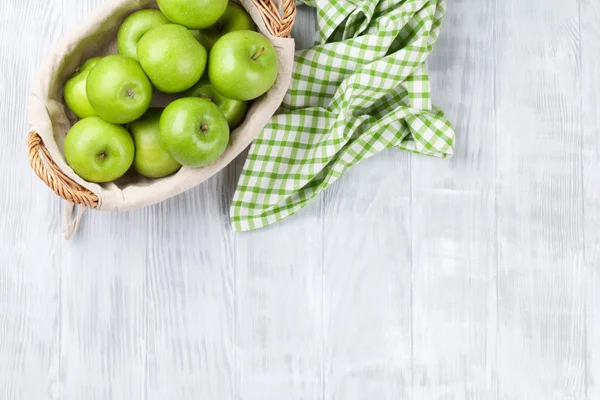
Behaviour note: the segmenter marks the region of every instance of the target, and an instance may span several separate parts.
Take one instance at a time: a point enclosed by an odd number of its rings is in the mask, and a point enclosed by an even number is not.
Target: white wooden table
[[[301,213],[270,228],[251,233],[233,234],[226,216],[243,160],[197,189],[158,206],[126,214],[88,213],[75,240],[65,243],[60,234],[62,203],[29,170],[25,151],[27,91],[37,68],[54,43],[102,0],[0,0],[0,8],[0,300],[0,400],[187,399],[292,400],[503,399],[600,399],[600,3],[596,0],[450,0],[442,35],[429,63],[435,99],[458,128],[456,157],[443,161],[391,150],[357,166]],[[311,45],[316,30],[313,14],[301,9],[295,34],[303,46]]]

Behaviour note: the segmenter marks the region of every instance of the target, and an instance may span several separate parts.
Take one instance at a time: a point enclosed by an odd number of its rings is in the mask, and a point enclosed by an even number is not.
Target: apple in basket
[[[235,129],[243,120],[247,111],[248,103],[244,101],[235,100],[227,98],[216,91],[208,79],[203,78],[195,85],[183,94],[184,97],[198,97],[203,98],[212,102],[218,107],[227,120],[230,130]]]
[[[133,165],[134,169],[140,174],[149,178],[161,178],[172,174],[178,171],[182,166],[165,150],[160,141],[159,123],[163,110],[159,108],[150,108],[144,116],[136,121],[128,124],[128,129],[133,137],[135,145],[135,155]]]
[[[74,125],[68,133],[65,141],[64,150],[66,161],[76,174],[89,181],[101,183],[110,182],[119,178],[127,172],[133,163],[135,150],[134,142],[128,131],[121,126],[109,123],[96,116],[83,119]]]
[[[80,118],[85,118],[97,115],[95,111],[89,102],[86,89],[87,80],[89,73],[94,65],[101,59],[99,58],[92,58],[76,69],[75,73],[72,76],[66,83],[64,89],[64,98],[66,103],[76,116]]]
[[[183,98],[174,101],[166,107],[160,119],[160,136],[162,144],[175,160],[183,165],[191,167],[200,167],[208,165],[217,160],[223,153],[228,145],[230,132],[227,121],[217,106],[209,100],[198,98]]]
[[[120,28],[117,37],[117,47],[119,53],[132,58],[138,61],[137,52],[137,46],[142,37],[151,30],[159,26],[171,23],[159,10],[149,9],[145,9],[133,13],[125,19]]]
[[[131,58],[120,55],[110,55],[97,62],[90,72],[87,79],[86,91],[90,104],[99,116],[106,121],[116,124],[124,124],[134,121],[143,115],[150,106],[152,98],[152,85],[138,62]]]
[[[278,64],[277,53],[269,40],[259,33],[245,30],[231,32],[221,37],[212,48],[209,57],[208,72],[210,81],[218,92],[228,98],[244,101],[252,100],[264,94],[273,86],[278,74]]]
[[[207,51],[194,37],[190,31],[183,26],[172,24],[166,24],[158,27],[150,31],[143,36],[138,45],[137,54],[143,69],[157,89],[166,93],[178,93],[188,89],[198,82],[205,70],[207,61]]]
[[[195,30],[192,32],[198,41],[209,51],[219,38],[227,33],[240,30],[255,30],[255,26],[253,20],[244,8],[233,2],[229,2],[227,8],[221,18],[211,27],[201,30]]]
[[[228,0],[158,0],[157,2],[160,9],[169,20],[176,24],[182,25],[190,29],[202,29],[210,27],[218,21],[224,13],[228,4]]]

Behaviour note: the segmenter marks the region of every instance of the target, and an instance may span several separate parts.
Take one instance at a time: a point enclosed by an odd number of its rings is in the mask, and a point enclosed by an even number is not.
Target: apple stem
[[[105,153],[101,153],[99,156],[99,157],[102,161],[105,157]]]
[[[263,46],[252,58],[252,60],[256,60],[257,59],[265,52],[265,48]]]
[[[209,128],[208,124],[202,124],[201,127],[201,131],[204,132],[208,130]]]
[[[207,100],[211,102],[213,102],[213,99],[209,97],[205,96],[199,96],[199,97]]]
[[[81,71],[81,70],[78,66],[75,71],[76,73],[80,73]]]

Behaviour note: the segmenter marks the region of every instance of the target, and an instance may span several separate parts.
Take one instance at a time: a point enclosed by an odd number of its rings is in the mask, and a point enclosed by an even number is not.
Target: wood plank
[[[455,158],[442,160],[412,155],[413,304],[414,374],[415,399],[497,399],[496,272],[494,186],[495,149],[491,144],[495,139],[494,88],[494,10],[490,1],[469,0],[449,5],[441,36],[428,62],[434,99],[455,125],[458,134]]]
[[[146,273],[147,255],[143,253],[147,245],[144,225],[147,220],[141,212],[118,217],[103,213],[106,219],[88,218],[85,222],[85,229],[81,229],[71,243],[64,257],[65,263],[61,272],[61,301],[62,307],[61,330],[61,398],[94,399],[144,399],[146,351]]]
[[[578,0],[553,1],[551,6],[545,1],[505,0],[496,3],[497,75],[496,84],[497,138],[495,143],[497,162],[497,190],[499,334],[499,398],[581,399],[586,397],[586,345],[585,280],[582,196],[581,74]]]
[[[580,0],[581,25],[582,81],[582,105],[583,139],[582,143],[583,167],[582,174],[584,181],[584,201],[583,205],[585,248],[586,288],[587,295],[586,310],[587,373],[586,380],[588,384],[587,395],[589,399],[600,398],[600,311],[597,306],[600,301],[600,182],[597,175],[600,170],[600,118],[599,114],[600,100],[600,77],[597,72],[600,64],[600,27],[598,23],[600,19],[600,4],[593,0]]]
[[[147,399],[224,399],[233,398],[233,378],[234,374],[233,343],[234,284],[231,230],[227,221],[223,216],[227,213],[229,195],[225,194],[231,185],[224,171],[203,185],[179,197],[152,208],[147,223],[149,227],[147,293],[148,310],[147,369]]]
[[[199,188],[154,207],[127,213],[100,213],[87,220],[77,239],[82,243],[81,250],[69,252],[69,272],[65,278],[65,303],[70,304],[64,322],[63,391],[74,398],[99,399],[164,399],[231,398],[233,372],[231,359],[233,302],[231,258],[232,242],[228,224],[223,215],[227,209],[222,191],[223,180],[219,175]]]
[[[333,400],[371,399],[386,400],[411,398],[412,365],[411,360],[413,337],[411,333],[411,251],[410,172],[409,155],[398,151],[387,151],[355,166],[324,193],[323,259],[324,349],[324,391],[322,399]]]
[[[55,197],[33,173],[26,161],[25,141],[28,130],[26,108],[29,87],[48,47],[61,35],[61,7],[47,2],[25,1],[21,2],[1,1],[0,6],[0,88],[3,98],[0,102],[0,123],[2,130],[0,181],[2,188],[0,192],[0,399],[59,399],[60,306],[59,301],[60,284],[59,273],[63,251],[61,235],[58,229],[60,206]]]
[[[322,385],[322,301],[321,261],[322,235],[320,231],[321,221],[318,214],[309,207],[301,217],[291,217],[277,226],[250,233],[237,234],[236,239],[235,300],[235,361],[236,365],[235,386],[235,398],[252,400],[273,399],[321,399]]]
[[[235,398],[248,400],[279,399],[320,399],[322,390],[322,237],[319,201],[314,201],[297,215],[289,218],[274,226],[252,232],[235,235],[235,359],[236,363],[235,386]],[[315,19],[310,9],[302,7],[298,9],[297,21],[293,33],[299,48],[312,43],[316,35]],[[231,171],[235,183],[243,166],[244,157],[240,157]]]

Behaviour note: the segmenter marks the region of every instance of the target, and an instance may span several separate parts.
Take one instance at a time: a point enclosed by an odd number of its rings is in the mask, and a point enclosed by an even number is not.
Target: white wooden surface
[[[0,5],[0,167],[0,396],[1,400],[192,399],[294,400],[501,399],[600,399],[600,26],[600,3],[595,0],[450,0],[443,32],[429,64],[436,103],[446,110],[458,131],[456,156],[448,161],[389,151],[359,165],[298,215],[272,227],[252,233],[233,234],[226,217],[242,160],[197,189],[152,208],[124,214],[89,213],[74,241],[65,243],[60,236],[61,203],[30,171],[24,151],[27,89],[41,60],[58,38],[103,0],[1,0]],[[311,44],[316,30],[314,16],[303,8],[294,33],[303,47]]]

